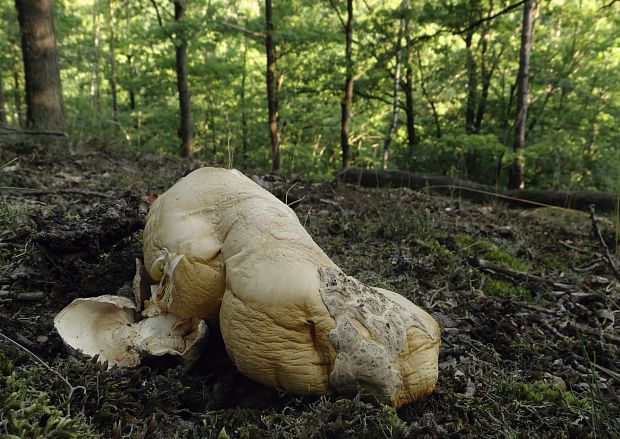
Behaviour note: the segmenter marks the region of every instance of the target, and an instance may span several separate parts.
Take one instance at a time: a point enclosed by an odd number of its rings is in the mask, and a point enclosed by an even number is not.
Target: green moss
[[[40,372],[37,367],[25,367],[15,368],[9,359],[0,351],[0,416],[3,433],[8,437],[29,438],[49,437],[60,438],[91,438],[99,436],[93,432],[92,428],[82,420],[67,417],[61,410],[50,402],[50,397],[46,392],[35,389],[31,383],[35,381],[34,376]]]
[[[512,283],[512,282],[503,280],[495,279],[481,272],[480,277],[482,283],[481,288],[486,295],[501,297],[517,297],[528,300],[532,300],[532,295],[529,289]]]
[[[562,391],[554,384],[547,383],[543,381],[536,381],[532,383],[514,382],[505,384],[500,390],[504,398],[517,400],[526,403],[541,405],[557,405],[589,411],[590,405],[587,400],[579,397],[570,391]]]
[[[526,272],[531,268],[530,264],[518,259],[505,249],[501,248],[495,243],[489,240],[472,236],[467,234],[459,233],[455,237],[459,245],[466,255],[473,257],[479,257],[501,265],[506,266],[518,271]]]

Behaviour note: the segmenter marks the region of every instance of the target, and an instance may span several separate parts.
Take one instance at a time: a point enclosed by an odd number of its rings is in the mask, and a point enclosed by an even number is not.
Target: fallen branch
[[[594,235],[598,240],[600,244],[603,254],[605,260],[613,272],[616,278],[620,281],[620,272],[617,267],[614,260],[598,226],[595,215],[595,208],[594,204],[589,206],[590,215],[592,226],[592,231]]]
[[[488,202],[500,200],[511,206],[526,208],[539,207],[558,207],[582,210],[587,210],[590,204],[595,204],[600,211],[615,211],[618,199],[617,194],[601,192],[563,192],[539,190],[508,190],[456,178],[397,170],[384,170],[353,168],[347,168],[335,176],[342,181],[367,187],[384,188],[393,188],[406,187],[417,190],[426,190],[430,192],[469,199],[478,202]]]
[[[0,135],[9,135],[13,134],[24,135],[45,135],[65,137],[69,135],[65,132],[52,131],[42,130],[23,130],[2,126],[4,127],[0,127],[1,130],[8,131],[5,133],[0,133]]]

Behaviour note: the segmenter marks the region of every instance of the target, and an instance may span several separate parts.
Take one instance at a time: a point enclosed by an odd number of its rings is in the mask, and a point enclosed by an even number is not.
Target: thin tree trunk
[[[278,102],[276,90],[275,75],[276,63],[273,37],[274,31],[271,0],[265,0],[266,37],[265,39],[267,62],[266,76],[267,88],[268,112],[268,125],[270,134],[272,150],[272,171],[277,173],[280,169],[280,140],[278,126]]]
[[[474,32],[474,28],[470,28],[467,32],[465,40],[467,55],[467,69],[468,75],[467,92],[466,115],[465,126],[466,132],[470,134],[475,132],[475,119],[477,99],[477,71],[476,64],[472,48],[472,43]],[[470,19],[471,22],[474,19]]]
[[[517,98],[516,117],[512,149],[516,156],[513,161],[509,178],[509,189],[524,189],[524,162],[522,154],[522,150],[526,145],[526,133],[527,121],[530,60],[533,36],[533,22],[534,0],[526,0],[524,4],[522,27],[519,70],[517,78]]]
[[[424,80],[420,53],[418,50],[417,56],[418,65],[418,69],[420,76],[420,84],[423,96],[425,97],[431,107],[432,112],[435,126],[435,136],[438,140],[442,137],[441,124],[440,126],[439,116],[435,104],[433,100],[427,91]]]
[[[413,159],[415,147],[418,141],[415,130],[415,117],[413,97],[413,54],[413,50],[411,38],[410,19],[408,14],[405,19],[405,26],[406,54],[405,83],[404,90],[406,101],[407,133],[408,137],[407,164],[409,171],[414,170],[414,166]],[[403,0],[403,8],[405,13],[409,14],[409,0]]]
[[[23,114],[22,109],[22,98],[21,100],[19,73],[17,64],[13,64],[12,67],[13,89],[13,94],[14,110],[12,118],[13,122],[17,121],[19,127],[22,128],[25,126]]]
[[[401,67],[401,55],[402,35],[404,30],[405,22],[404,18],[400,18],[399,31],[397,39],[397,48],[395,57],[396,63],[394,75],[393,92],[393,100],[391,117],[384,143],[382,165],[382,169],[388,169],[389,149],[392,139],[393,132],[395,131],[398,122],[399,104],[398,97],[400,85]]]
[[[93,46],[91,64],[92,71],[91,74],[91,85],[90,89],[91,103],[93,110],[93,114],[96,118],[99,110],[100,92],[100,63],[99,59],[100,51],[100,35],[99,12],[98,2],[95,2],[92,7],[92,18],[93,22],[92,37],[92,42]]]
[[[27,128],[35,130],[64,131],[65,127],[64,112],[54,24],[53,19],[53,0],[15,0],[21,33],[26,89],[27,117]]]
[[[193,153],[194,134],[191,110],[191,105],[187,74],[187,50],[188,44],[187,37],[184,31],[181,30],[180,41],[175,44],[177,81],[177,86],[179,95],[180,117],[180,127],[179,132],[181,139],[181,157],[191,157]],[[183,0],[174,0],[174,7],[175,11],[174,16],[175,20],[179,25],[183,19],[185,11]]]
[[[2,80],[2,76],[0,74],[0,127],[4,127],[7,126],[6,107],[5,103],[4,88]]]
[[[109,79],[110,87],[110,91],[112,103],[113,119],[117,121],[117,114],[118,110],[117,97],[116,69],[115,52],[115,25],[114,20],[115,8],[113,4],[113,0],[108,0],[108,7],[110,23],[109,55],[110,69],[110,75]]]
[[[496,64],[495,62],[491,68],[488,67],[487,56],[490,32],[488,21],[484,24],[482,34],[480,70],[481,70],[481,92],[474,121],[474,133],[480,133],[482,122],[486,109],[492,74],[495,68]],[[487,18],[491,17],[493,6],[493,1],[491,1],[487,15]]]
[[[243,67],[242,73],[240,95],[240,102],[242,137],[242,164],[245,168],[247,165],[248,154],[249,150],[247,114],[246,109],[246,88],[247,66],[247,61],[248,43],[247,38],[245,35],[244,38]]]
[[[353,31],[354,18],[353,13],[353,0],[347,0],[347,19],[345,27],[345,33],[346,41],[345,48],[346,78],[344,88],[344,96],[341,105],[341,136],[342,160],[344,170],[349,167],[351,162],[350,153],[349,137],[350,121],[350,117],[352,102],[354,81],[352,53]]]

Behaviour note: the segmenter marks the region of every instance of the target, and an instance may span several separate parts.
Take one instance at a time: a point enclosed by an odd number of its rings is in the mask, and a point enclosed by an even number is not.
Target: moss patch
[[[0,350],[0,429],[6,437],[33,438],[45,437],[80,438],[95,438],[100,436],[94,432],[92,428],[82,420],[65,416],[62,410],[52,404],[48,393],[35,388],[31,383],[37,381],[33,376],[40,373],[37,367],[23,367],[16,369],[11,361]]]
[[[511,268],[518,271],[526,272],[531,269],[530,264],[518,259],[508,251],[500,247],[495,243],[489,240],[472,236],[464,233],[458,233],[456,237],[457,242],[466,255],[473,257],[479,257]]]
[[[523,403],[538,405],[557,405],[589,411],[590,405],[587,400],[579,397],[570,391],[562,391],[554,384],[547,383],[543,381],[536,381],[532,383],[518,382],[508,383],[501,387],[499,390],[507,400],[515,399]]]
[[[532,300],[532,295],[529,289],[512,283],[512,282],[493,278],[488,275],[480,273],[481,290],[487,295],[499,297],[516,297],[528,300]]]

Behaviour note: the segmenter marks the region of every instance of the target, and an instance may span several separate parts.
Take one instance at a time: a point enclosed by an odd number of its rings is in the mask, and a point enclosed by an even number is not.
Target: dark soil
[[[620,437],[620,324],[614,321],[620,310],[620,284],[603,255],[587,214],[556,209],[518,210],[495,204],[480,205],[403,189],[374,190],[333,182],[312,182],[302,177],[254,176],[255,180],[289,203],[318,244],[348,273],[366,283],[397,291],[433,314],[442,329],[439,384],[432,396],[395,411],[366,397],[300,397],[258,385],[239,374],[227,358],[221,339],[212,336],[206,354],[190,372],[177,365],[151,364],[132,369],[108,368],[92,359],[78,358],[67,351],[53,328],[53,316],[76,297],[112,294],[130,295],[136,259],[141,257],[141,232],[150,201],[186,173],[207,163],[151,154],[121,153],[96,145],[76,147],[55,143],[5,141],[0,146],[0,403],[0,436],[35,437],[264,437],[303,438],[380,437]],[[613,253],[618,246],[614,221],[603,218],[597,223]]]

